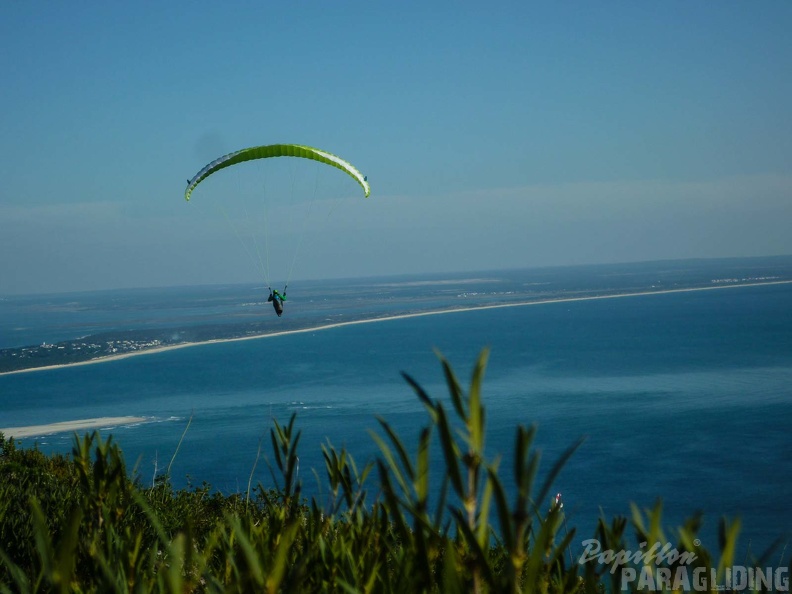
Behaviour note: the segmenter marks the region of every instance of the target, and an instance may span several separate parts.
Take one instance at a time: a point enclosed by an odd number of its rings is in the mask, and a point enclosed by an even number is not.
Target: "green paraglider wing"
[[[333,154],[319,149],[306,146],[291,144],[275,144],[271,145],[253,147],[236,151],[221,157],[211,162],[198,172],[188,183],[185,193],[185,199],[189,200],[192,192],[201,181],[219,170],[245,161],[275,157],[297,157],[315,160],[340,169],[356,180],[363,189],[366,197],[370,195],[370,187],[365,176],[350,163]]]

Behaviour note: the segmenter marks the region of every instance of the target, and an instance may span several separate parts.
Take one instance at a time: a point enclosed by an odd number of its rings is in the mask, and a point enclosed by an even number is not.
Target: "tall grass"
[[[485,413],[482,392],[488,353],[484,350],[476,362],[469,385],[463,386],[446,360],[439,356],[450,399],[433,399],[411,376],[403,376],[427,411],[427,422],[412,453],[385,420],[380,419],[381,432],[371,433],[381,452],[375,461],[361,467],[345,449],[322,445],[327,499],[302,497],[298,450],[300,435],[293,415],[285,425],[275,422],[269,436],[274,462],[271,468],[274,488],[248,485],[246,493],[222,496],[207,486],[174,491],[166,474],[148,487],[129,475],[121,452],[111,438],[105,440],[97,433],[76,437],[71,458],[20,449],[0,435],[0,592],[592,592],[621,588],[610,566],[592,561],[581,564],[572,558],[569,547],[577,532],[567,528],[562,505],[551,489],[555,476],[581,443],[572,444],[538,481],[540,458],[533,446],[536,427],[517,427],[514,438],[513,493],[505,492],[499,458],[487,458]],[[721,572],[731,565],[740,522],[722,522],[720,561],[716,561],[695,539],[702,520],[696,516],[674,531],[676,550],[695,553],[698,565]],[[651,544],[669,542],[661,526],[661,506],[648,510],[633,509],[631,524],[639,539]],[[626,549],[627,518],[600,519],[596,536],[604,549]],[[430,467],[431,448],[442,450],[442,467]]]

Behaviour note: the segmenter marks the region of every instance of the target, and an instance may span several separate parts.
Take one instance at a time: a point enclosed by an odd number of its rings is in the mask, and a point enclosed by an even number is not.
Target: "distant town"
[[[44,342],[38,345],[0,349],[0,373],[4,373],[44,367],[82,363],[94,360],[116,357],[139,353],[169,346],[220,339],[231,339],[266,334],[268,329],[259,324],[231,324],[227,325],[210,325],[179,329],[169,328],[142,330],[130,330],[99,334],[53,343]]]
[[[291,331],[317,326],[317,319],[280,320],[277,326],[265,323],[215,324],[181,328],[168,328],[141,330],[129,330],[98,334],[54,343],[44,342],[38,345],[0,349],[0,373],[4,373],[55,366],[76,364],[96,360],[125,356],[161,348],[218,340],[228,340],[261,336],[275,332]],[[372,317],[364,314],[361,318]]]
[[[159,339],[137,340],[109,340],[101,342],[88,339],[79,339],[52,344],[45,342],[37,346],[30,346],[0,350],[0,373],[24,369],[55,365],[60,365],[83,362],[102,357],[122,355],[164,346],[165,342]]]

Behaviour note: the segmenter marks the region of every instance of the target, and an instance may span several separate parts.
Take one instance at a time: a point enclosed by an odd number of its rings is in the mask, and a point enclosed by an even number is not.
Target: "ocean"
[[[347,447],[360,466],[378,454],[370,432],[382,433],[377,418],[385,419],[411,447],[428,419],[421,403],[400,374],[408,373],[451,409],[437,352],[448,359],[465,385],[477,356],[485,346],[491,350],[482,394],[487,413],[487,450],[492,458],[500,454],[505,484],[511,488],[510,463],[516,424],[535,424],[545,472],[567,447],[581,437],[586,439],[562,470],[552,491],[563,493],[568,528],[577,527],[576,543],[593,536],[598,516],[630,515],[630,501],[645,509],[662,497],[667,535],[675,543],[671,528],[699,510],[704,513],[703,544],[716,551],[719,517],[742,517],[741,550],[758,554],[779,535],[788,540],[792,526],[792,434],[792,283],[733,287],[736,282],[792,281],[792,258],[765,259],[671,262],[513,271],[489,271],[475,274],[293,283],[283,319],[278,319],[256,286],[154,289],[43,296],[5,296],[0,302],[0,349],[143,328],[179,332],[190,328],[255,323],[284,333],[259,339],[212,343],[99,363],[0,376],[0,427],[15,427],[101,417],[140,416],[147,422],[103,429],[123,448],[129,467],[147,484],[173,460],[171,479],[177,488],[207,482],[222,493],[245,492],[252,471],[254,484],[274,485],[264,457],[272,459],[268,435],[273,417],[283,424],[296,412],[303,493],[320,497],[328,491],[324,480],[321,443]],[[20,439],[22,446],[69,453],[74,436],[66,433]],[[443,469],[439,451],[431,462],[435,473]],[[516,305],[527,300],[553,297],[554,302]],[[343,325],[347,320],[380,317],[367,323]],[[617,297],[625,292],[673,291]],[[408,315],[460,307],[437,315]],[[174,459],[177,447],[190,417],[192,422]],[[255,464],[260,442],[264,456]],[[298,323],[304,331],[288,333]],[[376,493],[375,475],[368,486]]]

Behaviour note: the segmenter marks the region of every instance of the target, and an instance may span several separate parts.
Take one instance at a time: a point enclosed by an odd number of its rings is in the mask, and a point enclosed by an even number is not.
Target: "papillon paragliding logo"
[[[638,550],[619,550],[605,549],[598,539],[589,539],[582,542],[584,549],[578,560],[578,564],[596,563],[608,566],[610,574],[619,576],[619,590],[624,591],[661,592],[675,591],[690,592],[710,592],[714,590],[734,592],[751,591],[770,591],[789,592],[788,567],[757,567],[737,566],[725,567],[723,571],[696,564],[698,557],[693,551],[679,551],[670,543],[657,542],[648,547],[648,542],[640,542]],[[701,543],[696,539],[692,543],[697,546]]]

